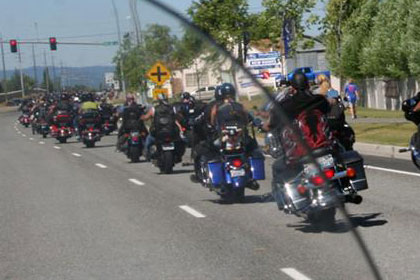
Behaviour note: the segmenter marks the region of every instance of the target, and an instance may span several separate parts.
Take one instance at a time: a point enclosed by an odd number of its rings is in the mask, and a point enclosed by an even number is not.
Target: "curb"
[[[356,150],[363,155],[367,155],[383,157],[390,158],[406,160],[411,160],[411,154],[410,152],[404,153],[399,153],[399,149],[407,147],[403,147],[388,145],[373,144],[367,143],[357,143],[357,141],[354,145],[354,149]]]
[[[354,145],[354,150],[358,151],[360,154],[365,155],[376,156],[380,157],[398,159],[411,161],[411,153],[409,152],[403,153],[399,153],[399,149],[407,147],[403,147],[388,145],[375,144],[356,142]],[[264,139],[257,138],[259,146],[264,147]]]

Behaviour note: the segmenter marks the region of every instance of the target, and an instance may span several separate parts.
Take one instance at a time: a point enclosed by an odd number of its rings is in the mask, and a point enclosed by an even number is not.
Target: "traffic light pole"
[[[20,77],[21,85],[22,97],[25,97],[24,78],[23,80],[22,60],[21,57],[20,46],[19,48],[18,55],[20,70]]]
[[[44,56],[45,68],[46,66],[45,71],[45,76],[44,76],[46,84],[46,91],[48,95],[49,92],[49,74],[47,62],[45,49],[44,51]]]
[[[7,88],[6,75],[5,60],[4,53],[4,48],[3,44],[0,44],[1,50],[2,59],[3,73],[3,91],[6,92],[7,92]],[[0,39],[1,41],[3,40],[1,39]],[[7,99],[7,94],[6,97]]]

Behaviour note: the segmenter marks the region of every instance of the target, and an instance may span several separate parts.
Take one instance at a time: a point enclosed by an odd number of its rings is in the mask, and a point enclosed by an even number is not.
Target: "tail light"
[[[182,132],[185,132],[186,130],[186,128],[184,127],[182,127]]]
[[[325,180],[320,176],[315,176],[311,178],[311,181],[314,185],[319,186],[323,185],[325,182]]]
[[[302,185],[298,185],[297,190],[299,194],[303,195],[307,192],[307,188],[306,187]]]
[[[330,179],[334,177],[335,173],[336,172],[332,169],[328,169],[324,171],[324,173],[327,179]]]
[[[347,167],[346,174],[347,172],[347,177],[352,178],[354,178],[356,175],[356,170],[354,168],[350,167],[348,169]]]
[[[89,129],[90,132],[93,132],[93,128],[91,126]]]
[[[237,168],[241,167],[243,163],[241,159],[235,159],[232,161],[232,165]]]

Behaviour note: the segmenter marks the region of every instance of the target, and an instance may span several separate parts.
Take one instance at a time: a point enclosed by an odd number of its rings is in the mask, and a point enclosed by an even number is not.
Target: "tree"
[[[420,1],[415,1],[410,7],[409,14],[407,20],[407,31],[406,35],[404,39],[404,45],[407,52],[408,60],[408,65],[410,72],[414,75],[418,77],[420,76],[420,28],[419,30],[420,22]]]
[[[339,62],[340,64],[341,74],[346,77],[361,78],[369,74],[361,69],[363,62],[362,51],[365,49],[369,42],[372,34],[372,28],[374,24],[374,19],[376,18],[379,6],[379,0],[368,0],[363,3],[353,12],[352,17],[348,20],[343,28],[343,32],[341,48],[341,57]]]
[[[282,32],[284,23],[286,20],[292,23],[293,40],[291,43],[291,48],[292,54],[296,49],[299,42],[303,40],[305,30],[312,25],[317,23],[319,19],[315,14],[311,14],[304,22],[303,18],[304,14],[310,12],[315,7],[317,0],[263,0],[262,5],[266,8],[260,15],[260,19],[256,22],[262,25],[259,29],[263,28],[263,25],[266,29],[266,33],[272,44],[278,46],[282,37]]]
[[[342,62],[342,46],[345,27],[349,19],[352,18],[354,12],[360,7],[364,0],[330,0],[327,5],[326,14],[325,18],[322,20],[325,36],[325,42],[327,51],[326,54],[330,70],[337,76],[343,77],[344,75],[341,62]]]
[[[365,75],[372,76],[383,76],[393,78],[400,78],[409,76],[411,74],[408,64],[408,58],[404,40],[407,27],[407,19],[410,13],[410,9],[413,5],[414,0],[389,0],[383,2],[379,5],[379,9],[372,28],[372,35],[369,39],[369,42],[363,50],[362,55],[362,63],[361,68]]]
[[[50,92],[54,91],[54,85],[52,80],[51,79],[50,75],[48,73],[48,69],[46,69],[43,71],[41,87],[46,89]],[[48,90],[47,87],[47,83],[48,85]],[[48,80],[47,79],[48,76]],[[48,83],[46,82],[48,81]]]
[[[6,81],[8,91],[14,91],[21,90],[21,79],[20,72],[17,70],[15,70],[15,71],[11,78]],[[25,90],[29,90],[33,89],[35,82],[32,78],[26,75],[23,75],[23,79]]]

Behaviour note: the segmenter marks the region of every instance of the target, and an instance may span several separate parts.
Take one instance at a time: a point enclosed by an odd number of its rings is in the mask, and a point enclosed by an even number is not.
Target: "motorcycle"
[[[109,135],[114,131],[116,130],[116,125],[114,120],[114,116],[112,116],[104,117],[103,115],[102,120],[102,130],[105,135]]]
[[[71,116],[68,114],[58,114],[57,116],[53,117],[53,125],[51,125],[50,129],[50,133],[52,138],[56,138],[60,143],[66,143],[68,138],[72,137],[74,132],[72,127],[71,125],[72,121],[71,120]]]
[[[168,131],[160,131],[157,135],[155,144],[154,149],[155,149],[152,153],[152,163],[159,168],[161,173],[167,174],[171,174],[176,163],[182,162],[182,157],[185,151],[185,148],[182,142],[172,133]]]
[[[245,194],[245,188],[248,187],[255,190],[258,185],[256,181],[265,179],[264,157],[247,157],[243,141],[243,129],[236,125],[226,125],[222,130],[220,156],[217,160],[213,160],[208,162],[204,159],[200,159],[201,171],[201,176],[202,184],[218,194],[222,199],[230,201],[243,201]]]
[[[299,217],[303,217],[313,224],[317,224],[322,223],[326,225],[333,225],[335,221],[336,208],[341,204],[348,202],[359,204],[364,199],[357,193],[368,188],[366,176],[363,163],[363,158],[355,151],[347,151],[337,155],[330,148],[321,148],[313,151],[313,155],[324,174],[319,174],[317,166],[310,161],[308,157],[302,158],[299,162],[300,168],[295,175],[283,185],[276,182],[273,183],[273,195],[281,211],[282,208],[286,214],[293,214]]]
[[[133,130],[129,132],[131,133],[126,133],[124,136],[126,140],[124,144],[122,145],[121,150],[126,154],[127,158],[129,158],[131,162],[136,163],[140,161],[140,158],[143,152],[144,145],[143,144],[147,134],[145,131],[141,132],[138,130]]]
[[[410,140],[409,147],[407,148],[403,148],[398,151],[401,153],[410,152],[411,154],[411,158],[414,165],[420,170],[420,150],[415,148],[416,138],[419,135],[416,133],[414,134],[413,134]]]
[[[21,124],[27,128],[31,123],[31,122],[30,118],[28,114],[23,114],[20,118],[19,120]]]
[[[95,146],[95,143],[101,139],[101,135],[100,130],[95,127],[95,124],[89,123],[85,125],[87,127],[86,128],[79,132],[81,140],[87,148],[91,148]]]
[[[46,120],[45,119],[41,119],[39,120],[38,129],[38,134],[42,134],[42,137],[45,138],[46,138],[49,132],[49,126]]]

